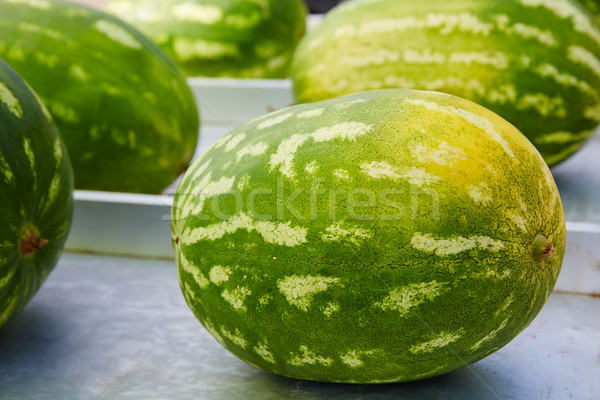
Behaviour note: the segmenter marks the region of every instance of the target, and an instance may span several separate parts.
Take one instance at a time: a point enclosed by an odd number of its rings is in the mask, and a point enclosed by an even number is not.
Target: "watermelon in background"
[[[243,360],[262,369],[290,377],[322,381],[369,383],[405,381],[441,374],[476,361],[504,346],[532,321],[549,296],[559,273],[565,249],[566,229],[560,198],[548,167],[530,142],[508,122],[474,103],[445,94],[391,89],[367,92],[280,110],[233,129],[196,160],[181,180],[172,210],[172,234],[181,287],[186,301],[203,325],[224,347]]]
[[[193,76],[252,78],[283,78],[288,76],[292,56],[298,42],[305,31],[306,6],[302,0],[112,0],[108,4],[107,9],[138,28],[157,43],[182,66],[188,75]]]
[[[316,101],[369,89],[396,87],[441,91],[469,99],[497,113],[513,124],[533,142],[549,165],[556,165],[577,151],[594,131],[600,120],[600,28],[576,0],[504,0],[453,1],[439,0],[356,0],[344,3],[326,15],[323,21],[302,40],[295,55],[292,74],[295,94],[299,102]]]
[[[38,98],[22,79],[6,64],[0,60],[0,327],[22,310],[37,291],[55,265],[61,253],[70,228],[73,209],[73,184],[71,167],[65,146],[50,116]]]
[[[13,0],[0,2],[0,57],[4,58],[23,76],[39,95],[54,118],[67,146],[73,165],[76,188],[81,189],[157,193],[170,184],[187,166],[194,152],[198,136],[199,120],[194,99],[184,77],[175,63],[147,38],[118,19],[101,11],[77,4],[58,0]]]

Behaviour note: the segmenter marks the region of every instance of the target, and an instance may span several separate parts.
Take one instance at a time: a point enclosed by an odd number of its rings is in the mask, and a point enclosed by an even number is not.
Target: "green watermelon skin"
[[[35,94],[13,69],[0,59],[0,328],[20,312],[37,291],[55,265],[61,253],[70,228],[73,209],[73,183],[72,172],[66,148],[50,116]],[[26,249],[23,241],[31,245],[31,233],[35,237],[45,240],[45,244],[38,243],[39,249]]]
[[[595,18],[597,22],[600,22],[600,1],[596,0],[579,0],[579,1]]]
[[[556,165],[576,152],[594,131],[600,119],[600,28],[587,12],[574,0],[507,0],[503,1],[485,0],[448,1],[438,0],[357,0],[342,4],[326,16],[323,21],[302,40],[294,59],[292,76],[296,98],[301,102],[316,101],[364,90],[392,87],[441,91],[471,100],[495,112],[513,124],[531,140],[550,166]]]
[[[74,170],[76,187],[80,189],[128,192],[158,193],[172,182],[186,167],[193,156],[198,136],[199,118],[193,96],[176,64],[148,39],[113,16],[85,6],[62,1],[36,0],[13,0],[0,2],[0,54],[36,91],[54,118],[68,148]]]
[[[319,381],[369,383],[407,381],[437,375],[470,364],[501,348],[530,323],[546,301],[559,273],[565,249],[566,230],[560,198],[548,167],[530,142],[508,122],[472,102],[441,93],[389,89],[375,90],[280,110],[234,129],[194,161],[180,183],[172,210],[172,235],[181,288],[188,305],[207,330],[229,351],[254,366],[285,376]],[[546,247],[545,237],[554,248],[550,257],[540,255]]]
[[[108,6],[115,14],[134,25],[160,45],[165,52],[177,60],[187,74],[191,76],[250,78],[284,78],[289,75],[292,56],[297,44],[305,31],[307,9],[304,0],[111,0]]]

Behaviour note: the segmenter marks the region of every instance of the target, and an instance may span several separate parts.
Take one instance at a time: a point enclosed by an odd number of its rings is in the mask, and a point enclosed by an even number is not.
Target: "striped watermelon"
[[[77,188],[82,189],[157,193],[169,185],[188,164],[194,152],[197,140],[199,122],[194,98],[178,68],[162,51],[139,33],[116,18],[100,11],[84,6],[58,0],[11,0],[0,2],[0,54],[37,92],[51,113],[67,145],[73,166]]]
[[[288,76],[293,53],[298,42],[305,31],[306,7],[303,0],[111,0],[108,6],[115,14],[139,28],[163,48],[167,53],[175,58],[189,75],[196,76],[253,78],[283,78]]]
[[[367,92],[281,110],[236,128],[208,149],[186,172],[174,200],[172,232],[181,288],[186,301],[207,330],[226,348],[243,360],[262,369],[290,377],[322,381],[374,383],[412,380],[440,374],[476,361],[504,346],[532,321],[548,297],[559,273],[565,249],[565,224],[559,195],[548,167],[530,142],[509,123],[475,103],[440,93],[387,89]]]
[[[72,195],[73,191],[72,172],[66,149],[50,116],[35,94],[19,76],[6,64],[0,60],[0,327],[23,309],[36,292],[55,265],[60,255],[70,227],[73,207]]]
[[[596,20],[600,22],[600,1],[598,0],[579,0],[588,10],[589,11],[595,16]]]
[[[315,101],[369,89],[399,87],[441,91],[469,99],[499,114],[517,127],[532,141],[549,165],[555,165],[576,152],[595,129],[600,119],[600,28],[575,0],[479,0],[475,1],[417,0],[356,0],[343,4],[326,16],[323,22],[301,42],[294,60],[292,75],[297,99],[302,102]]]

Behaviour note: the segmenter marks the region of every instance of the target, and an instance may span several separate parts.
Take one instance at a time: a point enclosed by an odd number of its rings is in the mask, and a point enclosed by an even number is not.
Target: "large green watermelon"
[[[139,28],[163,48],[167,53],[175,58],[189,75],[196,76],[253,78],[283,78],[288,76],[292,56],[298,42],[305,31],[306,7],[304,0],[111,0],[108,6],[115,14]]]
[[[398,87],[441,91],[469,99],[497,113],[513,124],[531,140],[549,165],[557,164],[577,151],[596,128],[600,119],[600,28],[575,0],[457,0],[355,0],[343,4],[329,14],[300,44],[294,60],[292,75],[297,99],[302,102],[315,101],[369,89]]]
[[[55,265],[61,253],[70,228],[73,206],[72,196],[73,190],[72,172],[66,149],[57,130],[48,113],[37,97],[22,79],[6,64],[0,60],[0,327],[22,310],[39,288]]]
[[[206,328],[222,345],[247,363],[281,375],[312,380],[361,383],[405,381],[440,374],[476,361],[504,346],[532,321],[550,294],[562,264],[566,233],[560,198],[549,170],[539,153],[517,129],[493,113],[469,101],[439,93],[392,89],[367,92],[281,110],[236,128],[199,157],[184,176],[174,200],[172,233],[181,286],[187,303]]]
[[[194,98],[177,66],[156,46],[138,32],[111,15],[84,6],[58,0],[12,0],[0,2],[0,55],[20,73],[40,96],[53,116],[69,150],[74,169],[76,188],[84,189],[156,193],[166,187],[185,169],[194,153],[197,140],[199,122]]]

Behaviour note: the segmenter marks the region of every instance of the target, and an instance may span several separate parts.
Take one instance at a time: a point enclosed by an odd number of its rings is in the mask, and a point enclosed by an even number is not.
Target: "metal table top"
[[[438,377],[416,382],[373,386],[316,383],[283,378],[261,371],[242,362],[223,349],[204,329],[187,308],[178,287],[174,262],[71,254],[65,254],[38,294],[22,314],[0,332],[0,399],[97,399],[243,399],[247,400],[294,399],[520,399],[599,399],[600,393],[600,299],[591,296],[555,293],[535,321],[511,343],[493,355],[469,367]]]

